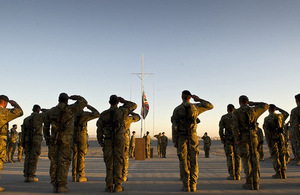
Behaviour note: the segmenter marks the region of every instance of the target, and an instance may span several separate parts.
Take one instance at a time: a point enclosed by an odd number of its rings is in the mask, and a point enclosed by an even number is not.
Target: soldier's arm
[[[174,147],[177,147],[178,145],[178,135],[179,137],[177,126],[178,128],[176,121],[176,108],[173,113],[173,116],[171,117],[172,129],[172,140],[174,144]]]
[[[76,100],[77,101],[73,104],[69,105],[70,106],[73,113],[75,113],[79,111],[79,110],[83,110],[84,108],[85,107],[86,107],[88,103],[87,102],[82,96],[77,95],[73,95],[68,98],[72,100]]]
[[[258,119],[260,115],[261,116],[269,107],[269,105],[265,103],[261,102],[252,102],[248,105],[255,106],[254,108],[256,115],[256,119]]]
[[[50,142],[50,126],[51,122],[49,118],[48,114],[44,114],[44,123],[43,132],[44,138],[46,142],[47,147],[48,146]]]
[[[195,104],[193,105],[197,105],[196,106],[198,113],[197,113],[198,115],[208,110],[210,110],[214,108],[214,107],[210,102],[200,98],[197,96],[193,95],[192,98],[193,96],[194,101],[199,102],[201,103]]]
[[[103,122],[101,118],[101,116],[98,120],[96,126],[97,124],[97,138],[98,142],[102,148],[103,146],[104,148],[104,135],[103,126]]]
[[[136,122],[140,120],[141,118],[139,114],[135,113],[131,113],[132,117],[132,122]]]
[[[224,136],[225,138],[224,133],[224,127],[225,129],[224,122],[224,117],[222,117],[219,123],[219,135],[222,142],[223,144],[224,140]]]
[[[137,107],[137,104],[133,102],[122,99],[124,98],[119,98],[121,103],[123,103],[123,105],[118,108],[121,109],[124,115],[124,118],[129,115],[129,113],[133,112]]]
[[[283,116],[282,120],[283,122],[288,118],[289,114],[289,113],[282,109],[277,107],[277,109]]]
[[[18,104],[18,103],[12,100],[9,101],[9,102],[13,108],[11,109],[7,109],[8,113],[7,111],[6,116],[7,122],[8,122],[23,115],[23,111],[21,107]]]

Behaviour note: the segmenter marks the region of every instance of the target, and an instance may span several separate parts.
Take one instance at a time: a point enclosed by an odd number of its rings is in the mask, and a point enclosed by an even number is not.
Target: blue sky
[[[140,113],[141,100],[140,79],[131,73],[141,72],[141,57],[144,53],[144,71],[155,74],[146,78],[145,83],[146,95],[150,104],[150,111],[146,121],[146,129],[156,133],[164,131],[171,138],[171,127],[170,118],[175,107],[181,103],[180,93],[186,89],[214,104],[215,108],[200,115],[201,123],[198,127],[198,135],[202,135],[206,130],[210,136],[218,136],[218,124],[222,115],[226,113],[226,105],[231,103],[238,107],[238,97],[245,93],[251,100],[273,103],[289,112],[295,105],[294,96],[300,92],[296,86],[300,83],[299,72],[300,52],[300,1],[255,0],[251,1],[231,1],[215,0],[209,1],[195,0],[183,1],[173,0],[155,1],[135,0],[123,1],[119,0],[91,1],[66,0],[62,1],[0,1],[0,38],[1,94],[5,94],[19,103],[25,112],[24,116],[12,122],[20,125],[25,117],[30,114],[33,104],[39,104],[46,109],[56,105],[59,93],[79,94],[85,97],[89,103],[101,112],[108,108],[108,99],[111,94],[116,94],[136,102],[139,106],[136,112]],[[90,136],[96,134],[95,119],[88,124]],[[132,125],[132,130],[140,131],[140,123]],[[258,120],[262,125],[266,113]]]

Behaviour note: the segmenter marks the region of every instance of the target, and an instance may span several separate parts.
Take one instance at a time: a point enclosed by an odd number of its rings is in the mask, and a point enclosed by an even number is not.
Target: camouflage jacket
[[[183,102],[178,106],[174,109],[173,114],[171,118],[172,126],[172,136],[173,142],[177,142],[179,136],[182,135],[187,136],[188,134],[186,133],[189,133],[191,137],[195,137],[197,140],[197,131],[196,133],[197,125],[197,117],[202,113],[208,110],[209,110],[213,109],[213,105],[209,102],[204,100],[199,103],[193,104],[189,102]],[[190,108],[191,114],[190,118],[186,119],[187,108]],[[186,132],[189,131],[191,132]]]
[[[168,137],[164,135],[165,136],[161,136],[161,145],[168,145]]]
[[[136,122],[140,120],[140,116],[139,115],[135,113],[131,113],[130,115],[126,117],[125,121],[126,135],[127,136],[129,137],[130,131],[130,127],[131,123]]]
[[[299,142],[300,136],[300,105],[296,107],[297,108],[292,109],[290,117],[290,131],[294,138],[295,137]]]
[[[145,145],[150,145],[151,143],[151,139],[150,135],[145,135],[144,137],[145,141]]]
[[[161,143],[161,138],[162,136],[158,134],[153,136],[156,138],[157,138],[157,144],[160,145]]]
[[[209,136],[202,136],[203,141],[204,145],[208,145],[211,146],[211,140]]]
[[[132,135],[130,141],[130,147],[135,147],[135,135]]]
[[[10,131],[10,142],[12,143],[16,143],[18,138],[18,131],[17,133],[16,129],[12,128]]]
[[[219,123],[219,135],[221,139],[221,140],[232,141],[234,140],[233,135],[233,120],[234,114],[232,113],[227,113],[221,117],[221,119]]]
[[[23,135],[22,138],[23,139],[22,142],[25,143],[32,141],[33,137],[36,136],[42,136],[43,134],[43,125],[45,113],[39,113],[33,112],[30,116],[26,117],[23,121],[22,130]]]
[[[4,107],[0,106],[0,134],[1,138],[2,136],[7,137],[8,133],[8,122],[23,115],[23,111],[19,105],[15,105],[13,109],[3,108]]]
[[[235,141],[249,141],[250,139],[250,130],[252,130],[256,131],[256,123],[258,118],[268,109],[269,105],[265,103],[254,103],[254,104],[253,108],[247,105],[243,105],[239,108],[235,110],[234,115],[233,129]]]
[[[126,128],[125,125],[125,120],[128,115],[134,110],[136,109],[137,105],[134,103],[129,101],[125,101],[124,105],[120,106],[119,108],[117,107],[111,106],[109,109],[102,112],[97,122],[97,138],[99,143],[103,141],[103,139],[112,139],[117,136],[124,136],[125,139]]]

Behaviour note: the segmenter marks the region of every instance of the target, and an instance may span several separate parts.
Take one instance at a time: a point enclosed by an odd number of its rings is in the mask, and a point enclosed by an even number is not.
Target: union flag
[[[145,95],[145,93],[143,90],[142,97],[142,107],[141,114],[143,118],[144,119],[145,119],[149,111],[149,104]]]

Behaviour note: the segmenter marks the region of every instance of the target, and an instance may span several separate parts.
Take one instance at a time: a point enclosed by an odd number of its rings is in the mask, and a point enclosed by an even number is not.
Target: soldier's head
[[[4,108],[6,108],[9,101],[9,98],[5,95],[0,95],[0,105]]]
[[[13,126],[14,129],[17,129],[17,125],[15,123]]]
[[[259,127],[259,123],[257,122],[256,121],[256,126]]]
[[[134,131],[132,133],[134,136],[136,132]]]
[[[159,133],[160,136],[162,133]]]
[[[295,95],[295,100],[298,107],[300,104],[300,94],[296,94],[298,95]]]
[[[163,132],[162,134],[164,137],[165,133],[165,132]]]
[[[119,101],[119,99],[117,95],[111,95],[109,101],[109,103],[113,106],[114,106],[118,105]]]
[[[65,93],[61,93],[59,96],[58,102],[59,101],[60,103],[64,103],[68,104],[68,102],[69,96]]]
[[[276,106],[273,104],[269,104],[269,110],[268,108],[269,113],[274,113],[276,109]]]
[[[35,106],[34,104],[32,111],[38,113],[41,111],[41,107],[40,106],[36,104]]]
[[[235,108],[234,109],[234,105],[232,104],[228,104],[227,109],[228,112],[233,113]]]
[[[247,96],[245,95],[243,95],[239,97],[239,104],[241,105],[245,105],[249,103],[249,100]]]
[[[184,90],[182,93],[182,100],[184,101],[188,101],[189,102],[192,96],[192,95],[188,90]]]
[[[207,132],[205,132],[204,135],[207,136]]]
[[[146,134],[149,135],[149,131],[147,131]]]
[[[199,118],[196,119],[197,124],[199,124],[201,122]]]

